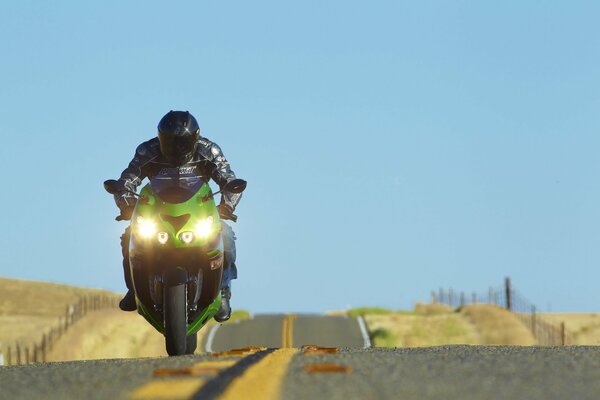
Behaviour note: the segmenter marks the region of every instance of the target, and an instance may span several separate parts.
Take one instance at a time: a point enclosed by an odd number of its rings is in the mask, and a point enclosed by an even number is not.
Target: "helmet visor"
[[[178,166],[184,165],[192,159],[197,146],[198,133],[185,132],[184,134],[176,135],[162,135],[159,133],[160,146],[161,152],[167,161],[173,165]]]

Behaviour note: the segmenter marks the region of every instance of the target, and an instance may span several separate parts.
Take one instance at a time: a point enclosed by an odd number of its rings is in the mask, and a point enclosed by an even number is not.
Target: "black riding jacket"
[[[126,188],[134,192],[141,183],[144,178],[152,178],[165,169],[177,168],[167,162],[161,155],[158,138],[154,138],[137,146],[135,155],[127,168],[123,171],[119,180],[124,183]],[[212,178],[221,188],[228,182],[236,178],[234,173],[231,169],[229,163],[225,158],[219,146],[206,138],[202,137],[198,139],[198,145],[196,153],[192,159],[179,169],[185,169],[185,173],[189,173],[191,167],[195,173],[206,178]],[[133,195],[127,193],[115,195],[117,206],[121,209],[135,205],[136,200]],[[241,198],[241,194],[235,194],[224,191],[221,198],[221,204],[225,204],[234,210]]]

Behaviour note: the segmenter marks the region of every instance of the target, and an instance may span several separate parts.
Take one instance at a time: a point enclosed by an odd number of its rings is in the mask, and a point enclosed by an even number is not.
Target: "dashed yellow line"
[[[286,316],[283,320],[282,333],[282,348],[293,348],[293,323],[297,316],[292,314]]]
[[[163,380],[153,380],[143,385],[134,391],[130,397],[133,400],[155,400],[170,399],[177,400],[190,398],[213,376],[222,370],[235,364],[238,360],[216,360],[197,363],[187,368],[162,368],[154,371],[154,376],[170,378]],[[203,375],[206,379],[198,377]]]
[[[202,379],[178,378],[174,379],[148,382],[139,388],[131,395],[131,399],[136,400],[179,400],[188,399],[204,385],[205,381]]]
[[[213,357],[236,357],[235,361],[230,359],[209,361],[204,361],[185,368],[161,368],[154,371],[154,376],[158,378],[143,385],[130,394],[130,400],[161,400],[165,399],[180,400],[193,398],[215,376],[221,371],[231,367],[249,355],[265,350],[264,346],[251,348],[234,350],[221,353],[213,353]],[[246,369],[241,375],[233,380],[219,397],[220,400],[234,400],[242,398],[246,400],[271,400],[280,399],[283,379],[287,371],[288,365],[298,350],[293,348],[293,325],[297,315],[288,315],[283,319],[282,332],[282,348],[274,351]]]
[[[226,390],[219,398],[219,400],[279,400],[281,396],[282,383],[286,373],[288,365],[298,350],[290,348],[283,348],[275,351],[265,357],[257,363],[249,368],[239,377],[229,384]]]

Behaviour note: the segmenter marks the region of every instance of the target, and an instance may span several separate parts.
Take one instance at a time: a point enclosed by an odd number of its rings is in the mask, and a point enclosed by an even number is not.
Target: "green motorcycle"
[[[221,303],[220,288],[223,271],[224,251],[221,230],[222,224],[213,196],[220,192],[212,192],[207,178],[193,174],[187,167],[162,169],[138,194],[127,189],[122,182],[111,180],[104,182],[105,190],[111,194],[132,193],[138,198],[130,223],[131,235],[129,253],[131,275],[135,293],[138,312],[165,337],[166,349],[169,355],[193,354],[197,346],[197,333],[218,311]],[[226,184],[222,190],[233,193],[240,193],[246,189],[246,180],[236,179]],[[231,219],[236,222],[237,217],[232,214]]]

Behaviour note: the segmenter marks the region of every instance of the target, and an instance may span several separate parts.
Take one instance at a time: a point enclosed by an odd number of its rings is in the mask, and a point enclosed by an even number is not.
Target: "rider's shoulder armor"
[[[160,154],[160,144],[157,137],[155,137],[139,145],[136,150],[136,155],[146,158],[153,158]]]
[[[224,160],[222,152],[219,146],[215,143],[205,137],[201,137],[198,141],[198,145],[197,154],[203,158],[215,162],[219,162]]]

